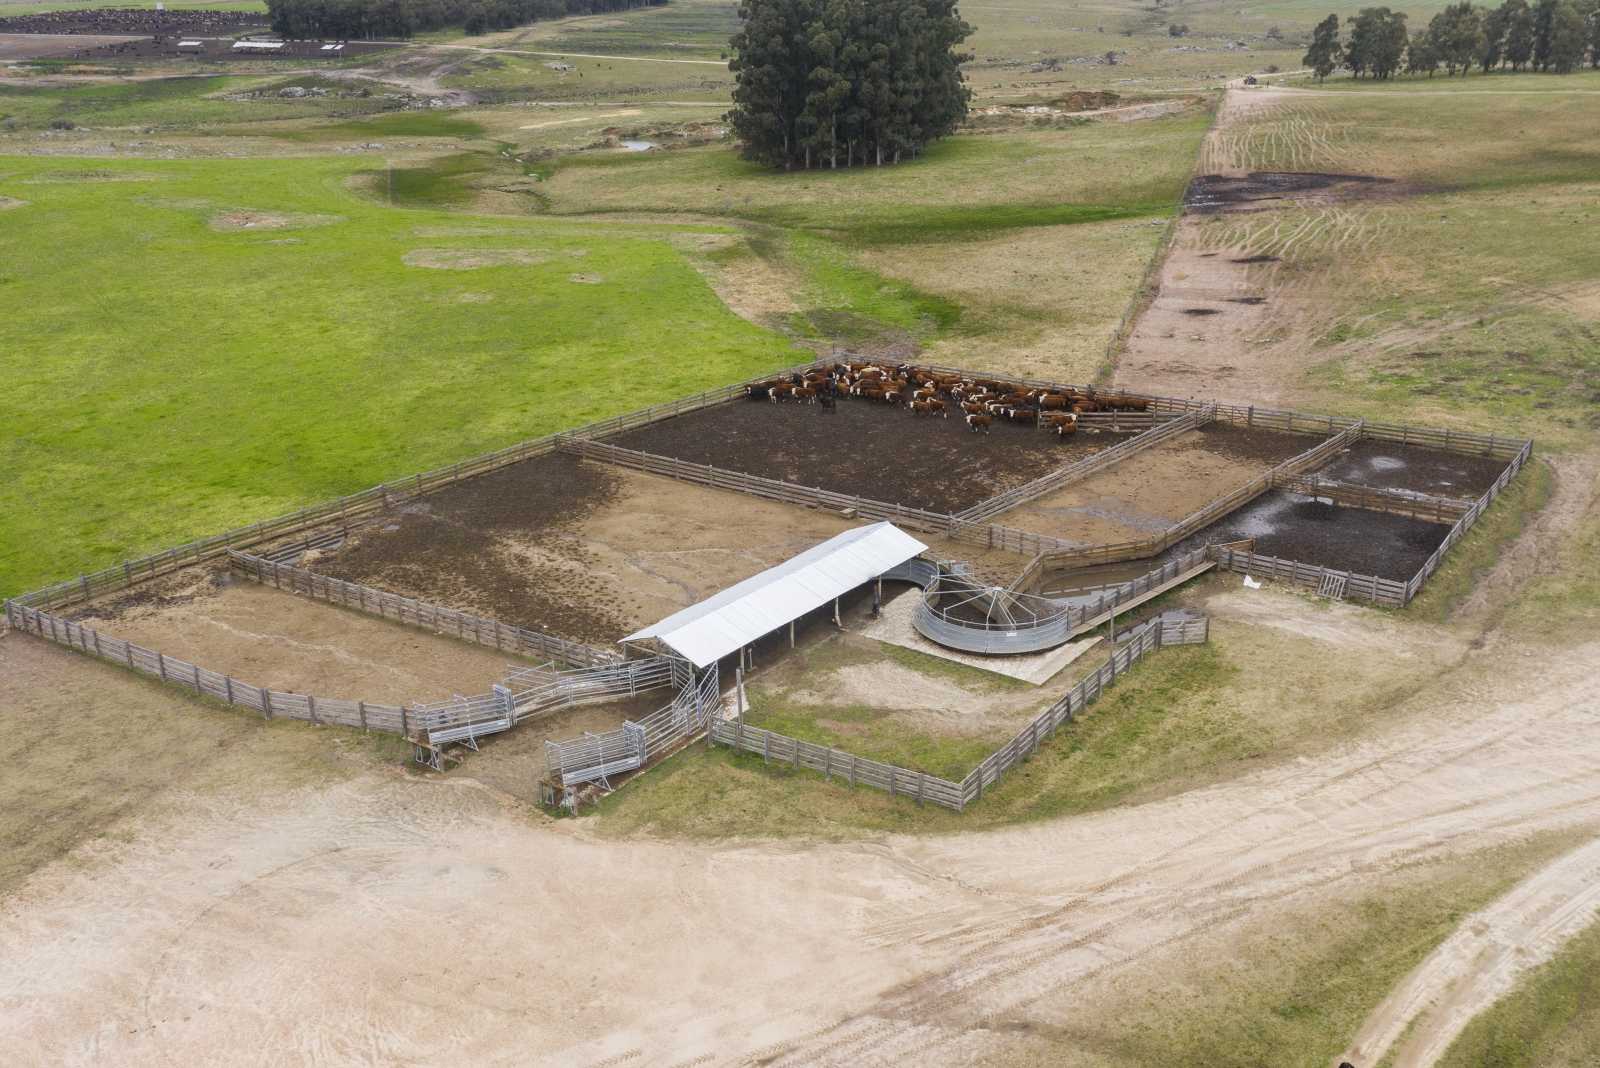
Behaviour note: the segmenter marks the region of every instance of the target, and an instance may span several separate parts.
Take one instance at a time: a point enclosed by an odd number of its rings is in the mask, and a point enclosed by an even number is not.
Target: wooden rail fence
[[[1172,439],[1201,426],[1210,419],[1210,411],[1188,413],[1175,419],[1158,424],[1128,440],[988,499],[953,516],[954,520],[961,523],[979,522],[1065,487],[1115,465],[1139,452]]]
[[[1161,616],[1134,629],[1103,666],[1083,678],[1014,737],[989,756],[959,782],[859,756],[844,750],[803,741],[766,729],[748,725],[741,719],[713,719],[707,741],[761,756],[766,761],[819,772],[829,779],[840,778],[852,786],[862,785],[959,811],[976,801],[1002,777],[1037,750],[1063,724],[1075,718],[1141,658],[1164,646],[1205,642],[1208,637],[1208,620],[1204,617]]]
[[[162,682],[261,714],[262,718],[288,717],[320,724],[332,724],[405,735],[424,726],[423,718],[408,707],[271,690],[182,660],[12,601],[6,604],[6,617],[14,628],[155,678]]]
[[[617,663],[624,659],[619,652],[570,641],[450,608],[337,579],[236,550],[227,551],[234,571],[259,583],[401,623],[517,655],[554,659],[580,668]]]

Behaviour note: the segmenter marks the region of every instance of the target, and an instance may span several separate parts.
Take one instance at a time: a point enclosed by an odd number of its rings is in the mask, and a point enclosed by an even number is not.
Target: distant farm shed
[[[625,643],[654,640],[702,669],[876,578],[925,551],[927,546],[886,521],[849,530],[623,639]]]

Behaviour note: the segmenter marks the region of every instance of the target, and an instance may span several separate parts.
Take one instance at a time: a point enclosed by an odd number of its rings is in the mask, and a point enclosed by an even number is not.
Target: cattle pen
[[[700,495],[699,514],[731,516],[759,507],[772,509],[773,553],[792,542],[795,515],[825,532],[884,522],[926,539],[927,552],[875,575],[874,612],[885,580],[916,586],[911,624],[926,641],[953,652],[1002,658],[1041,654],[1091,632],[1206,571],[1230,571],[1390,609],[1408,605],[1532,455],[1533,441],[1509,436],[1031,380],[935,365],[910,369],[949,382],[1002,381],[1019,396],[1100,397],[1106,410],[1075,412],[1072,435],[1052,433],[1040,412],[990,428],[842,394],[832,406],[751,397],[773,380],[813,381],[865,360],[839,355],[564,431],[52,585],[4,602],[9,627],[264,717],[395,733],[409,739],[419,762],[439,772],[490,738],[565,708],[665,690],[659,710],[545,746],[552,801],[575,807],[579,790],[608,787],[697,739],[917,801],[963,810],[1142,658],[1163,647],[1206,641],[1205,618],[1165,612],[1126,628],[1104,664],[1079,680],[1008,742],[957,780],[746,723],[740,685],[747,660],[694,664],[670,651],[653,654],[568,629],[448,603],[444,591],[468,589],[470,561],[428,551],[429,522],[451,523],[449,510],[486,492],[488,476],[578,464]],[[212,574],[503,653],[513,661],[474,696],[422,694],[398,702],[300,692],[193,655],[173,654],[113,633],[102,606],[133,589],[179,574]],[[392,552],[364,565],[359,552],[407,523],[425,555],[396,565]],[[579,552],[576,574],[593,585],[602,571]],[[1358,547],[1321,536],[1338,521]],[[562,537],[587,538],[580,514]],[[729,585],[720,575],[698,581],[712,593]],[[689,556],[727,550],[683,542]],[[669,539],[688,536],[681,522],[660,536]]]

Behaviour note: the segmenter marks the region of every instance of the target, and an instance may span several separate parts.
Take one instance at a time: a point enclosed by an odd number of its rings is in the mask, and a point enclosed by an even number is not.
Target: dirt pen
[[[1531,441],[1149,396],[1130,432],[1056,436],[999,421],[990,435],[867,401],[840,400],[837,408],[746,401],[736,385],[507,449],[8,600],[10,626],[260,714],[405,733],[437,768],[442,745],[508,729],[526,718],[594,734],[597,761],[634,770],[708,727],[717,742],[929,802],[962,809],[1135,661],[1167,643],[1205,640],[1204,620],[1165,617],[1132,630],[1107,664],[961,781],[871,761],[720,718],[715,665],[700,674],[672,660],[676,698],[662,708],[626,701],[557,720],[573,699],[631,697],[638,667],[611,643],[626,632],[700,600],[866,519],[891,519],[918,533],[945,559],[972,554],[989,573],[1011,571],[1016,588],[1080,589],[1085,600],[1062,610],[1091,621],[1129,610],[1157,589],[1146,570],[1176,548],[1202,564],[1278,578],[1332,595],[1403,606],[1531,455]],[[540,745],[520,741],[502,746],[502,775],[531,775]],[[481,648],[451,651],[451,637]],[[1073,516],[1110,522],[1074,527]]]

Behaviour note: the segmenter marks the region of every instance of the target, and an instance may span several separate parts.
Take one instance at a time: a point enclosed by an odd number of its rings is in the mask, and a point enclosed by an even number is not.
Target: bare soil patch
[[[1463,498],[1476,498],[1486,492],[1507,466],[1507,461],[1487,457],[1448,452],[1384,441],[1369,439],[1358,442],[1316,473],[1323,477],[1373,487]]]
[[[0,196],[0,211],[13,210],[27,205],[27,201],[15,198],[4,196]]]
[[[279,213],[245,210],[235,210],[215,213],[209,221],[210,229],[221,232],[256,230],[297,229],[330,225],[345,221],[344,216],[313,214]]]
[[[816,544],[852,525],[841,517],[675,482],[551,454],[508,467],[411,502],[355,529],[343,548],[310,565],[322,573],[482,613],[548,633],[604,645]]]
[[[1278,206],[1288,201],[1327,203],[1353,199],[1370,199],[1377,195],[1396,195],[1407,188],[1392,179],[1360,174],[1338,174],[1307,172],[1254,171],[1244,175],[1213,174],[1197,175],[1185,192],[1184,211],[1194,214],[1246,211]]]
[[[737,401],[685,414],[609,438],[610,443],[659,455],[880,501],[943,512],[956,512],[1125,440],[1128,435],[1082,434],[1064,440],[1029,426],[996,420],[990,434],[972,433],[957,413],[949,418],[915,416],[908,410],[857,399],[841,399],[833,412],[816,405]]]
[[[1289,458],[1313,447],[1319,439],[1313,436],[1282,433],[1215,423],[1141,452],[1078,483],[1004,514],[998,521],[1016,527],[1089,545],[1122,542],[1163,532],[1177,522]]]
[[[166,654],[256,684],[290,692],[394,704],[439,700],[457,694],[482,693],[506,674],[508,655],[242,580],[235,580],[225,571],[191,569],[140,588],[135,595],[93,607],[77,616],[86,624]]]
[[[541,250],[519,249],[464,249],[430,248],[411,250],[404,254],[403,261],[407,266],[423,268],[449,270],[467,270],[503,266],[525,266],[544,262],[550,258],[550,254]]]

